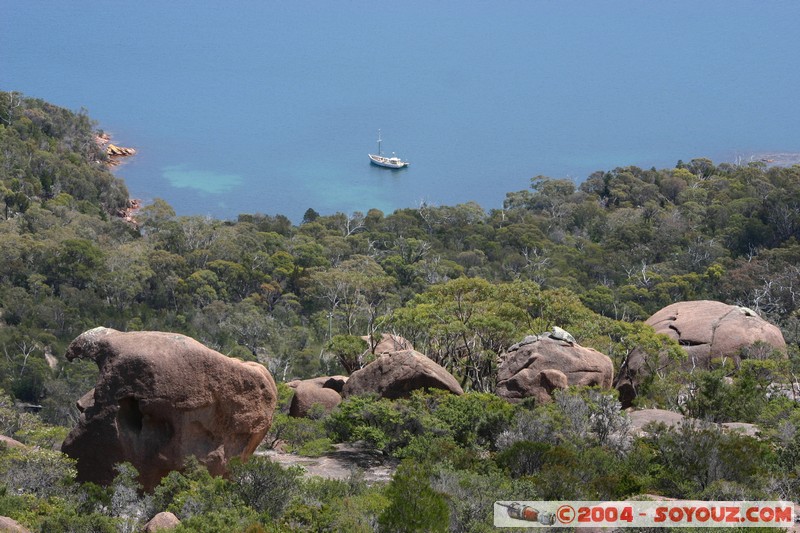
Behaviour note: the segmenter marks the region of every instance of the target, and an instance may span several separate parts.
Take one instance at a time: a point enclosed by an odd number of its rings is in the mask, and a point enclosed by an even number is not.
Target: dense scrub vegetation
[[[22,421],[28,432],[17,433],[30,444],[39,443],[41,448],[0,450],[0,515],[6,514],[41,531],[136,531],[154,514],[168,509],[183,520],[178,531],[494,531],[492,505],[496,500],[615,500],[647,493],[682,498],[729,500],[792,498],[798,491],[798,437],[761,440],[722,430],[715,424],[687,422],[675,428],[653,426],[644,437],[636,434],[612,393],[588,390],[557,393],[555,401],[544,406],[512,405],[487,393],[469,393],[459,397],[443,393],[414,393],[408,400],[391,400],[357,397],[347,400],[330,415],[298,420],[279,413],[271,435],[294,445],[356,439],[401,461],[390,483],[368,485],[356,470],[346,480],[304,478],[300,467],[285,468],[261,455],[233,465],[230,479],[213,478],[195,461],[190,460],[183,472],[171,472],[150,495],[139,492],[134,468],[127,464],[119,465],[117,479],[108,487],[75,483],[74,462],[49,448],[45,428],[35,420]],[[782,405],[785,414],[794,408],[788,399]],[[0,416],[13,417],[13,411],[5,406]]]
[[[282,215],[244,214],[232,221],[177,215],[160,199],[140,210],[135,227],[116,216],[128,201],[125,185],[106,170],[91,119],[40,101],[0,91],[0,387],[12,396],[3,399],[0,432],[41,448],[1,452],[0,512],[44,530],[129,530],[153,512],[172,508],[196,530],[235,529],[258,523],[267,527],[330,530],[391,530],[411,516],[459,531],[489,529],[493,499],[617,499],[648,491],[676,497],[723,498],[798,497],[800,413],[793,400],[774,393],[775,385],[796,382],[800,269],[800,167],[719,164],[700,158],[662,170],[627,167],[592,174],[582,183],[536,176],[529,189],[508,194],[504,206],[487,211],[476,203],[323,216],[310,208],[297,226]],[[75,335],[98,324],[122,330],[181,331],[228,355],[265,364],[278,381],[350,371],[366,364],[357,336],[395,332],[452,372],[468,392],[462,399],[422,395],[400,401],[351,398],[329,416],[297,422],[279,414],[275,427],[295,449],[320,452],[332,442],[359,440],[405,461],[390,485],[368,487],[362,482],[308,481],[260,459],[241,467],[231,480],[212,479],[196,465],[169,477],[152,497],[136,494],[135,476],[126,465],[112,488],[77,487],[72,462],[52,450],[78,417],[73,402],[93,386],[96,368],[81,362],[66,364],[59,358]],[[679,359],[683,350],[640,322],[665,305],[689,299],[713,299],[747,306],[780,326],[790,346],[788,361],[756,349],[739,369],[723,364],[706,372],[658,372],[640,392],[639,404],[678,409],[704,420],[759,422],[766,440],[722,433],[714,425],[659,429],[642,438],[631,434],[614,398],[594,392],[566,393],[554,404],[510,406],[492,397],[499,354],[526,335],[563,326],[582,344],[609,354],[617,368],[634,348]],[[262,501],[264,490],[247,483],[280,483],[286,501]],[[13,401],[42,406],[37,415],[17,413]]]

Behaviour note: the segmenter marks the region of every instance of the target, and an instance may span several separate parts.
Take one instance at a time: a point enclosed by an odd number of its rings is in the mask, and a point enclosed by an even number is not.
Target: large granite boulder
[[[710,369],[712,361],[725,358],[737,365],[747,354],[747,349],[758,342],[782,352],[786,352],[786,344],[780,329],[759,317],[757,313],[747,308],[714,301],[703,300],[679,302],[665,307],[650,317],[646,322],[658,333],[665,334],[679,343],[687,353],[686,368]],[[634,350],[617,374],[615,386],[619,391],[623,406],[629,406],[637,394],[638,386],[648,374],[644,353],[640,350]],[[667,361],[660,361],[660,367],[671,363]]]
[[[405,350],[381,355],[374,361],[350,375],[348,380],[342,392],[343,397],[354,395],[376,394],[385,398],[394,399],[409,396],[412,391],[419,389],[443,389],[459,395],[463,394],[463,390],[453,376],[442,367],[424,355],[413,350]]]
[[[741,350],[750,346],[757,342],[762,342],[782,351],[786,351],[786,343],[779,328],[762,319],[758,314],[747,308],[714,301],[705,300],[680,302],[669,305],[657,312],[646,321],[655,331],[669,336],[682,345],[689,355],[690,363],[707,369],[713,358],[728,357],[739,363]]]
[[[294,395],[290,404],[289,415],[295,417],[304,417],[308,416],[314,405],[320,405],[327,413],[334,409],[342,400],[340,393],[348,378],[344,376],[335,376],[329,377],[326,376],[293,382],[288,385],[294,389]]]
[[[593,349],[578,345],[570,334],[556,327],[552,333],[529,336],[519,343],[511,346],[503,358],[498,371],[497,395],[513,402],[532,397],[539,403],[550,401],[555,390],[564,389],[570,386],[599,386],[605,388],[611,388],[613,375],[613,363],[609,357]]]
[[[109,484],[115,476],[114,465],[125,460],[132,463],[140,473],[139,480],[146,489],[152,489],[169,471],[180,470],[188,456],[195,456],[214,475],[225,475],[228,461],[235,457],[247,459],[257,447],[270,427],[277,397],[276,385],[268,371],[261,365],[229,358],[184,335],[159,332],[123,332],[101,327],[84,332],[72,342],[65,353],[68,360],[79,358],[91,359],[98,365],[100,372],[96,386],[79,400],[80,420],[63,443],[62,451],[77,460],[78,480]]]

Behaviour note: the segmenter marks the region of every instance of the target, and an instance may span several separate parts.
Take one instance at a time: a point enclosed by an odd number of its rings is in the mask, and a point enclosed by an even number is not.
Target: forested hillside
[[[663,170],[629,167],[594,173],[580,187],[567,180],[535,177],[529,189],[508,194],[504,207],[487,211],[475,203],[406,209],[387,214],[379,211],[321,216],[310,207],[299,226],[280,215],[247,214],[232,222],[195,216],[180,217],[161,199],[140,210],[137,228],[114,216],[128,202],[125,186],[104,168],[90,119],[45,103],[3,93],[0,114],[3,118],[0,186],[4,201],[0,235],[3,345],[7,364],[22,368],[16,359],[33,354],[23,371],[4,373],[15,378],[3,385],[24,401],[38,402],[47,397],[43,352],[59,353],[82,330],[101,324],[123,330],[160,329],[186,333],[229,355],[263,361],[280,380],[336,371],[337,359],[327,356],[326,343],[335,336],[391,331],[404,335],[430,357],[466,364],[459,349],[473,359],[489,358],[527,334],[546,330],[555,324],[573,328],[579,341],[608,353],[621,347],[603,344],[598,335],[619,342],[625,336],[606,329],[631,329],[631,324],[676,301],[708,298],[748,306],[781,327],[788,343],[796,344],[800,246],[800,170],[753,163],[740,167],[698,159]],[[466,319],[451,308],[464,296],[477,311]],[[446,324],[460,321],[471,337],[460,345],[446,337],[461,333]],[[480,390],[491,390],[491,382],[471,375],[464,384]],[[434,304],[438,310],[436,318],[426,311]],[[467,366],[454,372],[464,378]]]
[[[410,400],[345,402],[341,411],[300,429],[285,419],[299,446],[308,441],[352,439],[360,416],[367,412],[373,445],[399,457],[446,464],[431,477],[409,461],[385,490],[353,483],[327,487],[303,485],[294,473],[275,474],[306,501],[259,507],[231,481],[213,481],[194,470],[160,493],[160,511],[189,496],[205,505],[195,516],[216,512],[241,527],[266,516],[282,527],[334,529],[363,515],[366,531],[379,520],[388,531],[410,486],[429,488],[427,509],[457,530],[486,528],[486,509],[466,509],[482,490],[488,499],[615,499],[649,491],[677,497],[797,497],[800,414],[792,400],[767,393],[771,384],[795,381],[800,301],[800,166],[782,169],[757,162],[739,166],[697,158],[664,170],[621,167],[592,174],[582,184],[537,175],[526,190],[508,193],[503,207],[468,204],[320,215],[311,206],[298,225],[279,214],[241,214],[236,221],[177,215],[164,199],[141,208],[133,225],[117,215],[129,205],[126,186],[109,172],[95,139],[96,127],[85,112],[75,113],[14,93],[0,93],[0,386],[11,398],[3,399],[0,433],[34,444],[52,445],[78,419],[74,401],[95,385],[95,366],[61,359],[67,344],[84,330],[100,325],[120,329],[182,332],[227,355],[266,364],[277,381],[345,373],[364,365],[360,336],[392,332],[411,340],[416,349],[446,367],[469,393],[457,400],[418,396]],[[676,409],[713,420],[759,422],[771,441],[725,434],[713,428],[660,430],[647,439],[629,435],[617,442],[573,414],[607,412],[615,432],[620,410],[613,397],[593,391],[572,392],[550,406],[510,406],[493,398],[499,355],[526,335],[563,327],[581,343],[611,356],[616,369],[637,346],[651,356],[682,357],[679,346],[640,322],[659,309],[679,300],[711,299],[749,307],[781,328],[789,346],[789,361],[771,358],[738,368],[723,365],[708,372],[656,374],[640,392],[639,405]],[[51,504],[112,527],[119,519],[97,494],[82,510],[64,502]],[[703,438],[712,443],[703,451],[721,458],[713,471],[682,464],[688,443]],[[9,481],[17,458],[0,459],[6,489],[0,489],[0,515],[20,504]],[[32,524],[42,524],[42,503],[56,494],[31,490],[24,506]],[[16,412],[13,401],[42,406],[36,417]],[[211,496],[238,502],[221,512]],[[132,484],[130,473],[121,472],[119,490]],[[327,527],[311,515],[325,508]],[[69,466],[61,457],[62,477],[69,480]]]

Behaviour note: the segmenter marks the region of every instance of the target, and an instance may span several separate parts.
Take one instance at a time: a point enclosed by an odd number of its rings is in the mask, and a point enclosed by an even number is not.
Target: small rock
[[[177,516],[170,512],[160,512],[153,517],[150,521],[148,521],[144,528],[145,533],[150,533],[161,530],[167,530],[176,528],[181,523]]]

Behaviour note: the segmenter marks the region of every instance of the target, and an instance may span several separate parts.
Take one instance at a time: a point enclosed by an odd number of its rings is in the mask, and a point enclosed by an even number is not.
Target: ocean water
[[[232,218],[241,213],[285,214],[297,223],[309,206],[324,214],[378,208],[386,212],[423,203],[447,205],[474,200],[487,209],[501,207],[505,193],[527,188],[531,177],[541,174],[580,181],[594,171],[629,165],[665,167],[699,156],[727,162],[763,151],[800,152],[800,71],[795,64],[800,48],[800,2],[720,0],[653,2],[611,0],[606,2],[537,0],[489,2],[367,1],[232,1],[215,3],[138,1],[93,3],[0,1],[0,90],[15,90],[73,109],[86,108],[119,145],[136,147],[139,154],[117,169],[136,198],[165,198],[180,213]],[[411,167],[397,171],[370,166],[366,153],[375,151],[377,130],[382,129],[384,151],[409,159]]]

